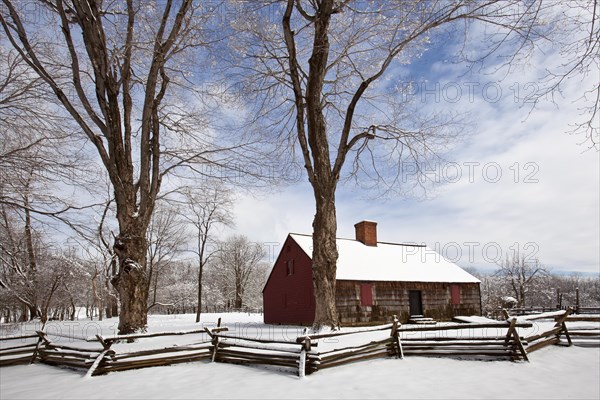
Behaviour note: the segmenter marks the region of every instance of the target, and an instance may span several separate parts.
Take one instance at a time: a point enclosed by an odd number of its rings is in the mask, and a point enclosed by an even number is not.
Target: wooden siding
[[[449,320],[456,315],[480,315],[481,308],[479,283],[453,283],[358,281],[336,280],[336,304],[341,325],[365,325],[389,322],[392,315],[397,315],[401,322],[406,322],[410,318],[409,305],[409,291],[421,291],[423,315],[439,321]],[[269,324],[311,325],[314,319],[315,305],[312,277],[312,260],[292,238],[288,236],[276,261],[263,291],[264,321]],[[453,289],[457,284],[460,290],[454,289],[454,301],[458,296],[459,304],[453,304]]]
[[[336,304],[341,325],[358,325],[388,322],[392,315],[397,315],[401,322],[406,322],[409,318],[409,290],[420,290],[422,297],[423,315],[441,321],[448,320],[457,315],[480,315],[481,309],[479,283],[448,283],[402,282],[374,282],[346,281],[338,280],[336,284]],[[369,282],[372,286],[373,300],[373,306],[361,306],[361,285]],[[460,285],[460,304],[452,304],[452,285]]]
[[[311,325],[314,320],[315,306],[312,278],[312,261],[297,244],[294,240],[288,236],[270,274],[263,291],[264,322],[270,324],[282,324]]]

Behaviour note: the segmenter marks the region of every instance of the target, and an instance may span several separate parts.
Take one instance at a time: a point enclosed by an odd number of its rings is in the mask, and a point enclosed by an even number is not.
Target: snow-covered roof
[[[479,283],[479,280],[455,264],[450,262],[438,253],[426,246],[421,245],[398,244],[379,242],[374,246],[368,246],[356,240],[337,238],[337,246],[339,255],[336,276],[338,280],[389,281],[434,282],[469,283]],[[312,235],[290,234],[291,238],[297,243],[308,256],[312,258]]]

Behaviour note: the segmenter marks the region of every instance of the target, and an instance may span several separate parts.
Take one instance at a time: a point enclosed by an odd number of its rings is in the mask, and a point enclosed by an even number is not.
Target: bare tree
[[[113,247],[119,259],[119,270],[113,281],[120,294],[121,307],[119,333],[129,333],[145,328],[147,319],[146,233],[164,175],[175,169],[193,162],[206,162],[211,152],[204,146],[193,147],[181,154],[163,143],[165,132],[180,132],[180,126],[186,126],[186,114],[181,113],[182,107],[170,115],[165,112],[164,102],[172,93],[173,84],[185,77],[177,67],[188,50],[203,44],[199,34],[202,20],[191,0],[176,2],[170,0],[154,4],[135,1],[104,3],[83,0],[61,1],[40,1],[36,3],[48,16],[43,27],[44,33],[56,41],[50,48],[36,45],[37,27],[24,21],[20,2],[3,0],[4,7],[0,15],[0,22],[9,41],[29,67],[43,79],[63,108],[84,134],[99,156],[112,184],[119,228]]]
[[[529,260],[526,256],[516,253],[501,263],[494,275],[501,278],[510,289],[516,298],[518,307],[525,307],[529,292],[532,291],[539,282],[549,275],[548,270],[537,259]]]
[[[217,267],[221,273],[233,287],[233,307],[236,309],[241,309],[245,303],[245,294],[254,277],[258,277],[263,278],[260,267],[262,261],[266,256],[266,252],[263,246],[257,243],[251,243],[246,236],[234,235],[220,244],[217,263]]]
[[[68,212],[88,207],[79,207],[75,195],[57,196],[68,185],[73,193],[81,193],[77,186],[87,193],[93,193],[94,189],[78,178],[86,176],[97,184],[86,160],[80,151],[81,141],[73,137],[65,122],[65,118],[51,111],[55,101],[44,88],[45,81],[32,71],[15,49],[6,51],[4,42],[0,42],[0,138],[0,204],[2,208],[2,224],[7,240],[1,245],[4,261],[10,260],[12,276],[5,275],[1,285],[27,305],[29,317],[48,318],[48,310],[53,304],[56,312],[59,307],[61,317],[74,318],[77,293],[81,293],[81,274],[61,268],[48,268],[47,264],[50,259],[61,265],[53,254],[43,256],[42,269],[38,269],[39,249],[34,244],[56,247],[49,237],[34,238],[38,234],[33,225],[45,228],[52,228],[54,220],[65,222],[79,232],[78,223]],[[29,260],[27,268],[19,267],[18,245],[23,245]],[[24,236],[21,244],[13,222],[22,218],[24,222],[23,228]],[[49,297],[43,297],[47,286],[51,288]]]
[[[195,266],[187,262],[176,261],[168,264],[164,272],[164,282],[159,289],[162,298],[164,299],[166,306],[160,306],[164,310],[166,307],[167,312],[182,313],[190,313],[194,310],[196,293],[195,283],[193,279],[188,278],[195,275]]]
[[[210,260],[217,250],[217,242],[213,237],[214,230],[218,225],[229,226],[233,224],[232,208],[233,204],[232,195],[230,191],[221,183],[215,183],[212,188],[204,189],[197,191],[191,189],[183,190],[186,205],[182,211],[182,215],[193,227],[196,238],[196,249],[193,251],[196,255],[198,260],[197,291],[197,301],[196,322],[200,322],[203,295],[202,290],[204,268]]]
[[[69,315],[74,315],[75,309],[75,296],[71,290],[77,283],[82,281],[86,271],[80,260],[71,252],[66,252],[48,241],[48,235],[35,229],[32,223],[30,213],[28,209],[15,208],[11,211],[6,204],[1,204],[0,212],[0,289],[27,308],[27,313],[23,313],[24,318],[28,313],[29,319],[40,318],[43,323],[59,308],[70,309]]]
[[[81,144],[79,140],[72,137],[64,118],[52,111],[53,100],[44,89],[44,81],[26,63],[14,49],[6,50],[4,41],[0,41],[0,115],[0,203],[13,207],[26,208],[38,217],[49,216],[58,218],[71,208],[78,209],[78,203],[73,201],[67,205],[64,200],[54,195],[56,187],[70,180],[74,182],[82,170],[81,166],[86,164],[83,155],[79,150]],[[86,172],[89,176],[89,167]]]
[[[184,248],[186,240],[186,232],[182,228],[183,222],[180,217],[180,214],[176,207],[165,201],[160,201],[152,216],[147,235],[148,249],[147,269],[148,279],[148,292],[150,304],[147,309],[149,310],[158,305],[165,305],[158,301],[158,292],[159,282],[164,269],[168,268],[174,259]]]
[[[600,66],[600,0],[585,0],[581,1],[550,2],[551,15],[549,19],[556,28],[550,38],[558,52],[560,63],[545,68],[546,74],[540,82],[540,90],[532,97],[533,105],[537,105],[546,98],[550,98],[554,103],[558,103],[557,97],[561,97],[563,88],[568,81],[577,76],[585,78],[591,76],[596,78],[589,83],[583,82],[580,86],[580,97],[573,100],[579,105],[580,117],[578,121],[572,121],[572,129],[571,133],[585,135],[583,143],[600,152],[600,83],[597,78],[597,73]]]
[[[395,2],[336,0],[287,0],[279,2],[251,2],[236,24],[247,39],[239,49],[249,61],[236,70],[244,77],[259,98],[254,114],[259,116],[253,123],[275,132],[284,140],[295,143],[294,150],[298,149],[314,194],[316,210],[313,222],[313,270],[316,305],[314,328],[338,325],[335,303],[336,264],[338,256],[335,241],[337,226],[335,193],[341,179],[355,178],[371,188],[396,189],[404,185],[402,165],[427,165],[460,132],[463,122],[451,115],[431,113],[402,101],[398,90],[390,90],[391,81],[399,78],[398,69],[423,55],[431,41],[464,40],[463,50],[471,46],[471,28],[485,27],[485,38],[474,36],[485,45],[477,60],[466,60],[468,51],[456,57],[472,63],[487,59],[493,52],[507,58],[506,64],[517,63],[517,57],[527,57],[535,48],[538,39],[546,37],[549,28],[542,23],[551,6],[541,1],[526,2],[518,1],[407,1]]]
[[[41,307],[38,300],[38,286],[39,280],[37,259],[34,244],[34,234],[28,210],[24,210],[24,216],[12,211],[5,205],[1,205],[0,212],[0,228],[2,239],[0,243],[0,264],[2,276],[0,278],[0,288],[6,290],[28,309],[30,319],[41,316]],[[18,222],[24,218],[25,221]]]
[[[58,141],[62,135],[57,133],[55,123],[61,120],[47,110],[48,98],[44,90],[44,81],[31,70],[15,50],[6,49],[0,41],[0,97],[0,136],[2,140],[0,144],[0,167],[3,171],[1,184],[9,182],[13,174],[20,169],[31,169],[33,163],[39,170],[41,165],[47,164],[41,155],[39,149]],[[0,203],[14,200],[3,190],[0,194]],[[46,131],[51,131],[54,136],[48,135]]]
[[[90,254],[89,256],[93,268],[92,277],[92,290],[94,298],[105,311],[107,318],[118,316],[118,293],[114,289],[110,283],[111,279],[117,274],[118,270],[117,259],[109,239],[112,232],[106,225],[107,221],[107,217],[111,211],[112,200],[108,200],[104,205],[104,209],[98,222],[95,230],[89,235],[82,235],[88,246],[81,246],[90,250],[94,249],[96,255]],[[104,313],[100,310],[99,316],[101,320]],[[100,286],[96,281],[100,279]]]

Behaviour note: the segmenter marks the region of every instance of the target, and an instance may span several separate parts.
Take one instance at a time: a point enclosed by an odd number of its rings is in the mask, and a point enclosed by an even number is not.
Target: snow
[[[86,379],[81,378],[83,374],[63,369],[41,365],[9,367],[0,369],[2,381],[1,399],[100,399],[105,398],[136,399],[249,398],[276,399],[299,398],[423,398],[471,399],[475,398],[528,399],[596,399],[600,396],[598,381],[598,349],[568,348],[557,347],[533,353],[531,363],[465,361],[414,357],[402,360],[386,359],[363,362],[321,371],[301,379],[288,374],[276,373],[259,368],[216,363],[212,364],[200,362],[168,367],[160,367],[115,373]]]
[[[533,314],[520,316],[516,317],[520,320],[526,321],[543,318],[552,318],[560,316],[563,316],[565,312],[564,310],[559,310],[555,311],[548,312]]]
[[[600,348],[550,346],[529,355],[531,362],[479,361],[440,358],[408,357],[402,360],[391,358],[366,361],[320,371],[301,379],[291,373],[265,367],[199,362],[113,373],[84,379],[85,371],[78,371],[39,364],[0,368],[0,398],[4,400],[13,399],[104,399],[109,398],[132,399],[249,398],[273,399],[292,398],[417,398],[470,399],[474,398],[529,399],[598,399],[600,395]],[[223,325],[232,328],[230,333],[258,338],[293,339],[303,333],[303,327],[263,325],[261,315],[235,314],[223,314]],[[148,331],[155,332],[170,330],[181,331],[199,328],[194,322],[195,315],[150,316]],[[388,335],[387,330],[326,339],[319,342],[318,351],[346,346],[359,337],[361,341]],[[198,334],[168,338],[160,337],[141,339],[139,344],[161,346],[170,341],[182,343],[197,340]],[[554,320],[532,321],[534,326],[519,332],[526,335],[545,330],[554,324]],[[99,322],[92,322],[108,334],[116,318]],[[215,326],[218,314],[206,314],[200,325]],[[464,334],[481,335],[482,331],[475,329],[460,331]],[[506,330],[487,329],[486,334],[495,335]],[[91,321],[79,321],[81,330]],[[65,331],[64,323],[54,322],[57,330],[60,326]],[[113,348],[120,346],[130,346],[136,344],[115,344]],[[24,330],[33,329],[27,325],[21,325]],[[77,332],[77,336],[84,337],[82,330]],[[579,324],[573,321],[569,327]]]
[[[476,283],[481,281],[476,278],[455,264],[450,262],[438,253],[426,246],[417,245],[397,244],[378,242],[377,246],[368,246],[356,240],[337,238],[337,244],[339,256],[336,275],[338,280],[389,281],[434,282],[469,283]],[[310,258],[312,254],[312,235],[289,234]]]
[[[456,316],[458,317],[454,317],[454,320],[467,323],[497,323],[498,321],[486,317],[480,316]]]

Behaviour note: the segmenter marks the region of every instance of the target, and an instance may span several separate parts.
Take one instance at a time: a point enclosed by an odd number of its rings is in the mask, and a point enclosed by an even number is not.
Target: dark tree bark
[[[64,79],[52,72],[54,67],[42,51],[30,41],[28,25],[23,22],[17,9],[20,5],[9,0],[3,0],[6,11],[0,12],[0,22],[10,42],[24,60],[48,85],[60,103],[81,129],[97,151],[113,186],[119,232],[115,239],[114,250],[119,260],[119,269],[112,282],[119,292],[121,305],[119,333],[126,334],[145,329],[147,321],[146,233],[162,180],[160,143],[161,139],[161,125],[159,110],[170,82],[166,65],[173,53],[180,50],[183,28],[190,13],[192,0],[184,0],[174,5],[172,0],[161,3],[153,37],[148,38],[152,48],[145,49],[150,55],[145,65],[135,73],[143,75],[144,94],[140,114],[136,115],[132,90],[136,83],[133,74],[136,61],[133,54],[139,44],[135,36],[138,31],[134,28],[149,21],[137,20],[142,9],[129,0],[125,6],[126,22],[122,25],[125,35],[107,39],[107,15],[101,2],[82,0],[43,2],[38,3],[55,14],[60,22],[59,30],[68,59],[63,67],[71,76],[70,88],[74,89],[75,97],[67,97]],[[93,85],[94,95],[90,96],[86,91],[86,85]],[[138,134],[133,126],[137,120],[140,125]],[[134,158],[139,164],[134,170]],[[84,48],[80,46],[79,34]]]
[[[291,16],[294,9],[294,0],[289,0],[282,21],[289,56],[290,74],[295,97],[296,114],[296,125],[308,176],[313,189],[316,206],[316,212],[313,222],[313,283],[316,303],[314,327],[318,329],[323,326],[339,326],[335,301],[335,279],[338,254],[336,244],[337,223],[335,203],[335,193],[339,176],[339,171],[332,170],[326,123],[323,111],[323,101],[322,96],[329,52],[328,28],[334,5],[334,1],[323,1],[312,20],[314,27],[314,37],[305,94],[302,89],[300,68],[296,56],[296,46],[291,24]]]
[[[320,301],[316,302],[315,312],[314,327],[318,329],[323,326],[335,327],[339,324],[335,300],[336,286],[336,277],[338,253],[336,240],[337,226],[335,200],[335,192],[324,193],[320,191],[315,196],[317,210],[313,222],[313,284],[315,296]]]
[[[316,211],[313,223],[313,269],[316,312],[313,329],[339,326],[335,302],[335,282],[337,257],[335,192],[348,156],[353,151],[354,164],[347,175],[356,177],[362,171],[378,182],[385,182],[387,176],[392,185],[400,184],[401,164],[407,161],[419,166],[425,160],[435,158],[437,149],[442,148],[457,135],[461,127],[452,118],[418,117],[401,110],[397,98],[367,91],[390,69],[390,65],[401,55],[407,57],[424,50],[433,31],[444,25],[461,24],[469,20],[487,24],[498,29],[499,35],[490,34],[490,51],[484,58],[495,51],[506,41],[514,38],[516,53],[531,50],[544,31],[539,25],[538,16],[545,9],[544,2],[523,3],[517,18],[515,11],[521,3],[486,1],[477,2],[461,1],[443,3],[422,1],[384,3],[325,0],[310,2],[287,0],[282,20],[284,51],[270,33],[255,28],[252,32],[263,41],[256,54],[257,59],[269,66],[256,81],[284,85],[292,90],[294,126],[283,123],[283,131],[293,131],[297,137],[310,184],[315,198]],[[387,141],[394,148],[377,151],[374,147],[375,143]],[[383,166],[392,161],[392,173],[377,165],[380,160]],[[357,109],[365,104],[368,116],[358,115]],[[281,103],[265,101],[275,110],[279,110]],[[377,95],[388,98],[380,103],[373,99]],[[361,154],[366,154],[366,164],[359,161]],[[460,25],[462,33],[469,25]]]

